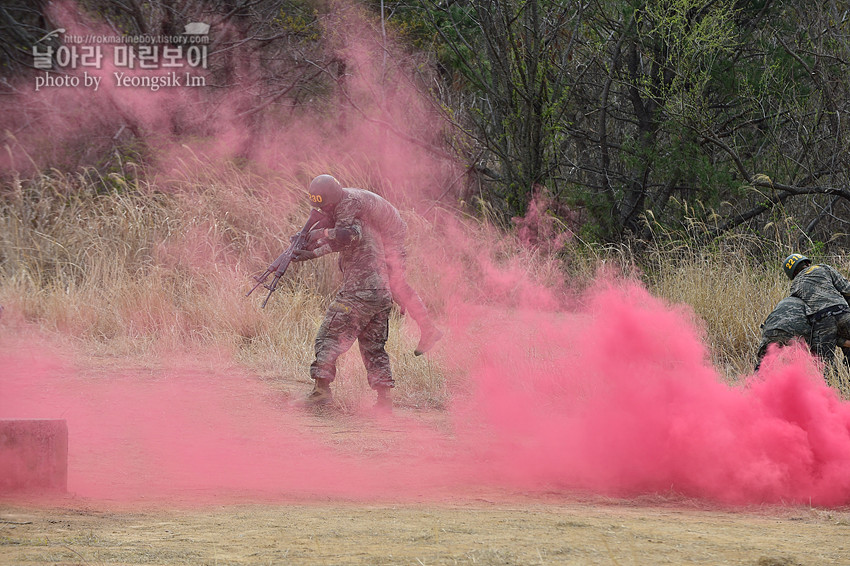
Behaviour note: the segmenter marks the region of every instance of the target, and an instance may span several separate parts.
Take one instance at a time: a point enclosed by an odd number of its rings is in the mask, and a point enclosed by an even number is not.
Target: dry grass
[[[689,305],[693,309],[697,323],[703,328],[711,348],[714,363],[723,370],[729,379],[752,371],[755,351],[760,340],[760,325],[773,308],[788,293],[788,281],[779,269],[779,260],[774,264],[761,264],[740,252],[735,253],[712,251],[697,252],[689,250],[675,258],[667,258],[674,253],[656,250],[653,255],[654,266],[649,277],[654,292],[672,303]]]
[[[177,350],[214,350],[275,383],[308,383],[306,369],[312,358],[313,336],[338,280],[334,258],[293,266],[264,311],[258,308],[266,292],[261,288],[248,300],[244,295],[251,285],[249,274],[261,271],[283,248],[308,213],[301,192],[307,177],[325,170],[320,164],[296,178],[261,178],[239,169],[184,162],[170,178],[120,175],[101,176],[90,170],[72,175],[53,171],[28,180],[13,179],[0,186],[0,300],[9,316],[72,339],[83,351],[103,356],[144,356]],[[582,288],[603,268],[641,276],[653,292],[673,303],[690,305],[711,349],[713,360],[731,381],[751,371],[760,324],[789,287],[777,264],[787,251],[781,244],[760,254],[772,260],[762,263],[749,253],[751,242],[727,241],[709,251],[685,244],[658,245],[638,253],[626,247],[600,248],[573,241],[559,252],[557,262],[546,248],[520,247],[512,237],[494,230],[486,217],[464,220],[495,264],[520,266],[529,279],[554,288]],[[387,346],[400,379],[396,397],[410,406],[441,407],[449,400],[449,384],[460,380],[435,362],[411,356],[418,332],[395,313]],[[341,359],[346,380],[337,384],[342,406],[356,406],[368,392],[356,352]],[[437,296],[438,275],[421,262],[411,261],[410,277],[426,296]],[[437,236],[431,224],[410,214],[411,250],[435,244]],[[354,184],[372,184],[359,169],[333,171]],[[847,395],[850,379],[841,370],[829,379]],[[825,258],[847,274],[850,264],[845,257]],[[480,249],[459,250],[473,258]]]
[[[53,171],[29,180],[14,179],[0,188],[0,303],[6,306],[6,316],[72,340],[83,352],[100,356],[141,358],[174,351],[191,352],[216,351],[275,383],[307,383],[307,368],[312,358],[315,332],[339,280],[335,257],[293,265],[264,310],[258,307],[268,292],[261,287],[249,299],[244,296],[253,284],[249,275],[261,272],[288,244],[288,237],[300,228],[308,209],[301,194],[304,182],[297,179],[259,180],[237,169],[184,167],[180,177],[127,183],[120,177],[104,179],[90,171],[72,175]],[[434,362],[412,356],[418,333],[395,316],[388,345],[396,373],[405,377],[396,393],[401,402],[414,406],[443,406],[448,398],[444,378]],[[342,407],[355,405],[368,392],[356,352],[344,358],[346,379],[337,384]]]
[[[691,246],[670,243],[654,248],[644,259],[646,270],[644,277],[651,291],[672,303],[689,305],[693,310],[697,324],[703,328],[714,363],[730,383],[752,373],[756,350],[760,341],[760,325],[780,300],[788,295],[790,283],[781,269],[781,261],[796,248],[774,242],[766,242],[751,236],[731,235],[711,248],[698,250]],[[825,370],[827,381],[846,397],[850,397],[850,371],[845,365]],[[815,260],[831,264],[845,274],[850,273],[850,263],[844,255],[814,256]]]

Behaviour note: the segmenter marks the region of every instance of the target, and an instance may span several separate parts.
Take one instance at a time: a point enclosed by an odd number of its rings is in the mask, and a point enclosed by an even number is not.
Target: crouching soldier
[[[806,314],[812,326],[810,344],[815,353],[827,363],[834,364],[836,344],[844,348],[850,338],[850,306],[847,301],[850,296],[850,282],[829,265],[817,264],[813,265],[807,257],[800,254],[791,254],[784,262],[783,269],[791,281],[790,294],[803,300],[806,306]]]
[[[811,326],[807,318],[805,303],[799,298],[791,296],[781,300],[765,320],[761,327],[762,338],[757,352],[755,369],[757,372],[771,344],[775,344],[780,347],[788,346],[794,339],[801,340],[808,346],[811,332]]]

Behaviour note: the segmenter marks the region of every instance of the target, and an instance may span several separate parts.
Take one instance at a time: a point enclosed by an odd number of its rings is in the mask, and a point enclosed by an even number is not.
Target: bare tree
[[[700,221],[709,238],[743,225],[756,230],[780,217],[792,217],[800,236],[829,239],[845,225],[840,213],[846,204],[848,72],[846,12],[830,2],[815,7],[799,2],[732,2],[728,0],[647,0],[636,4],[613,0],[500,2],[477,1],[420,2],[466,78],[468,121],[451,114],[452,121],[478,142],[474,151],[465,150],[492,187],[490,197],[511,214],[521,213],[534,187],[545,186],[552,197],[567,202],[602,239],[652,236],[651,223],[673,229]],[[706,213],[693,219],[695,209]]]

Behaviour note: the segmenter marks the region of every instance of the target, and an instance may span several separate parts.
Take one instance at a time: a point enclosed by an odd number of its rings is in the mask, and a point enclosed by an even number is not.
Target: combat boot
[[[333,399],[332,392],[330,386],[330,380],[318,378],[314,380],[314,387],[305,400],[305,405],[317,407],[327,405],[331,403]]]
[[[419,343],[414,351],[414,355],[420,356],[428,351],[442,338],[443,334],[434,324],[429,322],[427,325],[423,325],[420,331],[421,334]]]
[[[391,388],[387,387],[376,387],[377,397],[376,402],[374,406],[375,410],[382,412],[392,412],[393,407],[391,393]]]

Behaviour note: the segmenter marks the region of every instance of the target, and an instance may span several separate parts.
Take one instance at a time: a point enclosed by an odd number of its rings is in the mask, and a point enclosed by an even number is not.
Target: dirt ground
[[[534,500],[517,496],[426,504],[357,504],[319,501],[270,504],[236,504],[190,509],[109,509],[78,500],[45,505],[0,503],[0,565],[43,565],[144,564],[148,565],[389,564],[433,565],[444,564],[579,564],[583,565],[724,564],[767,566],[850,564],[850,512],[778,507],[733,512],[703,508],[692,502],[584,499],[552,495]]]

